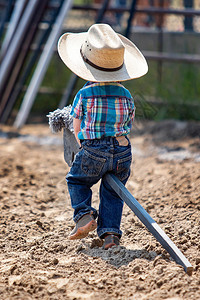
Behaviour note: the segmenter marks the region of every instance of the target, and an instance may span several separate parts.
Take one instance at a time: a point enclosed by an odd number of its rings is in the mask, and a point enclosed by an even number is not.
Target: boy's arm
[[[80,141],[78,137],[78,133],[80,132],[80,128],[82,120],[78,119],[79,118],[74,118],[73,120],[73,124],[74,132],[76,139],[79,145],[81,146],[81,145]]]

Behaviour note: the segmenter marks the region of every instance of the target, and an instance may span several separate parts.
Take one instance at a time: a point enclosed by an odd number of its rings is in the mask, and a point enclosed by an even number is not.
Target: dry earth
[[[133,150],[132,174],[127,185],[128,189],[161,227],[184,254],[194,267],[193,274],[189,276],[184,272],[183,268],[175,263],[129,208],[125,205],[123,214],[122,225],[123,235],[120,246],[106,251],[101,249],[101,242],[97,237],[95,232],[88,237],[80,241],[68,241],[68,235],[73,227],[72,214],[65,178],[68,168],[63,159],[62,134],[52,135],[47,125],[28,125],[17,131],[10,127],[2,127],[0,131],[0,293],[0,299],[133,299],[178,299],[200,299],[200,141],[199,137],[200,129],[200,123],[185,123],[169,121],[156,124],[152,122],[137,124],[131,135]],[[93,204],[98,209],[98,185],[93,188]]]

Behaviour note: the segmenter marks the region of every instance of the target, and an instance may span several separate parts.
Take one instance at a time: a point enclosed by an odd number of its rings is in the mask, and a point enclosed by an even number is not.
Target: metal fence
[[[164,30],[176,32],[183,32],[188,30],[200,33],[200,0],[138,0],[135,14],[132,25],[141,29],[150,30],[156,29],[162,27]],[[88,28],[94,22],[97,11],[102,2],[101,0],[85,0],[83,5],[78,5],[74,4],[73,9],[70,13],[68,18],[65,23],[66,29],[77,30]],[[127,21],[129,14],[129,10],[131,2],[130,0],[121,0],[121,4],[119,7],[120,0],[110,0],[109,10],[105,15],[104,19],[106,23],[110,23],[111,25],[119,30],[123,30],[126,26]]]

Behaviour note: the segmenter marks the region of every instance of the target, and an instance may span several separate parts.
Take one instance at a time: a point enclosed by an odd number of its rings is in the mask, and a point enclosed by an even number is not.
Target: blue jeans
[[[74,221],[76,222],[84,215],[92,212],[94,217],[97,218],[97,233],[100,238],[104,237],[106,233],[114,233],[120,236],[121,238],[122,232],[120,228],[123,206],[123,201],[115,192],[104,179],[104,175],[109,172],[115,174],[124,185],[127,181],[130,174],[130,167],[132,158],[130,140],[126,137],[128,141],[128,146],[120,146],[116,138],[114,137],[105,137],[101,139],[89,140],[82,141],[82,150],[76,154],[73,164],[66,178],[71,199],[72,208],[74,209]],[[99,181],[101,178],[99,213],[91,206],[92,194],[91,187]]]

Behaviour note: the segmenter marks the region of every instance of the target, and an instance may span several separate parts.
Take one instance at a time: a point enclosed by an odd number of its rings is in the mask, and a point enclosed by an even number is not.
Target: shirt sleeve
[[[134,122],[135,114],[135,106],[133,97],[131,95],[130,93],[129,102],[129,119],[132,124]]]
[[[132,123],[134,122],[135,114],[135,109],[136,109],[133,98],[131,96],[131,110],[130,115]]]
[[[70,114],[72,116],[75,118],[80,119],[80,120],[83,119],[83,109],[82,98],[82,94],[79,92],[78,92],[74,99],[72,106],[72,108]]]

